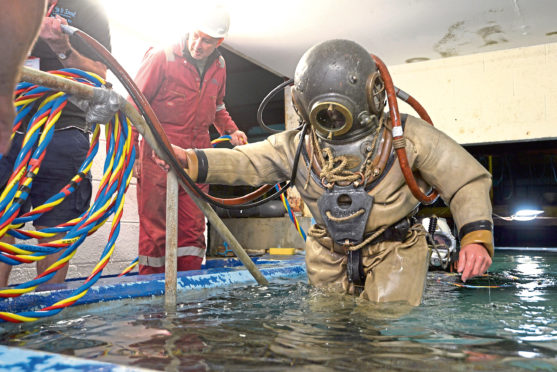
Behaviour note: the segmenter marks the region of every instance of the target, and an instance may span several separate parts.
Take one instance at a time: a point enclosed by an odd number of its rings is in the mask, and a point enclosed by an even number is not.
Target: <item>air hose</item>
[[[241,198],[227,199],[218,198],[208,195],[196,185],[194,181],[189,177],[174,156],[170,143],[167,138],[161,125],[147,100],[127,73],[104,47],[93,38],[84,32],[71,26],[62,25],[63,32],[79,37],[84,42],[89,45],[103,63],[112,71],[128,92],[140,111],[152,132],[154,140],[165,155],[165,160],[169,161],[171,166],[177,173],[178,178],[199,198],[212,205],[227,209],[245,209],[258,206],[276,198],[282,193],[286,191],[287,187],[284,187],[281,191],[259,201],[250,203],[248,201],[254,200],[270,190],[274,186],[268,185],[264,186],[252,193]],[[301,151],[297,152],[297,156],[294,160],[294,167],[289,185],[294,183],[295,176],[295,172]],[[300,151],[303,142],[301,141],[299,146]]]
[[[300,225],[298,220],[294,214],[291,208],[290,204],[284,195],[282,194],[280,197],[285,209],[287,212],[290,219],[294,225],[299,234],[303,239],[305,242],[306,240],[306,234]],[[280,190],[280,185],[276,184],[275,187],[279,192]]]
[[[43,204],[18,217],[19,209],[26,201],[35,176],[39,171],[48,144],[54,132],[54,126],[68,99],[67,94],[29,83],[21,83],[17,86],[15,103],[17,111],[14,132],[21,124],[22,119],[38,104],[37,112],[33,115],[24,138],[21,150],[15,162],[12,175],[0,198],[0,236],[7,234],[22,240],[51,237],[61,233],[65,234],[63,238],[51,242],[34,245],[22,243],[16,244],[0,243],[0,261],[13,265],[41,260],[48,254],[63,251],[62,256],[44,272],[28,282],[12,287],[0,290],[0,297],[16,297],[33,290],[53,277],[56,271],[67,264],[86,237],[99,229],[112,216],[112,224],[107,243],[98,262],[82,285],[73,291],[69,297],[39,310],[18,313],[0,312],[0,320],[12,322],[27,322],[54,315],[79,300],[99,278],[114,250],[119,231],[126,191],[132,177],[133,162],[135,151],[131,138],[131,122],[119,111],[105,127],[106,145],[106,159],[104,165],[104,172],[94,200],[87,211],[77,218],[57,226],[37,231],[27,231],[20,229],[25,222],[32,221],[62,202],[67,196],[76,190],[79,184],[89,172],[94,158],[98,151],[100,126],[95,124],[89,152],[75,177],[65,186]],[[74,69],[64,69],[51,74],[95,87],[101,87],[106,83],[98,76]]]
[[[283,131],[277,130],[270,127],[265,124],[263,120],[263,112],[267,105],[277,92],[278,92],[287,86],[293,84],[293,79],[290,79],[280,84],[271,91],[267,95],[260,104],[258,108],[257,115],[257,120],[261,128],[271,133],[279,133]]]
[[[414,197],[424,204],[432,204],[437,199],[438,195],[437,191],[433,190],[429,195],[424,194],[420,189],[415,179],[408,161],[408,158],[406,153],[403,132],[400,115],[397,102],[397,94],[390,74],[386,66],[381,59],[374,55],[371,55],[377,66],[384,82],[389,106],[389,113],[393,127],[393,141],[401,169],[408,185]],[[418,112],[422,118],[432,124],[431,120],[423,108],[413,99],[409,99],[408,103],[412,105]],[[401,94],[399,89],[399,94]]]

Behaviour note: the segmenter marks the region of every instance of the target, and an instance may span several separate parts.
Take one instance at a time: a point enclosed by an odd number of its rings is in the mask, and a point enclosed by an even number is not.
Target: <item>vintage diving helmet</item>
[[[314,135],[317,149],[325,161],[331,163],[326,172],[323,166],[320,177],[325,191],[317,203],[328,232],[336,243],[346,246],[354,245],[362,241],[367,220],[373,204],[373,199],[365,190],[366,177],[362,174],[364,168],[379,148],[379,138],[384,127],[380,125],[385,104],[385,87],[374,61],[368,52],[357,43],[347,40],[329,40],[313,46],[303,55],[296,68],[292,93],[292,97],[295,108],[303,121],[310,124]]]
[[[356,159],[363,161],[372,144],[370,136],[376,131],[385,103],[385,89],[375,63],[369,53],[357,43],[347,40],[329,40],[313,46],[303,55],[296,68],[292,94],[295,107],[302,119],[311,125],[317,135],[322,146],[332,148],[334,156],[347,155],[351,157],[350,164],[354,170],[360,165]]]

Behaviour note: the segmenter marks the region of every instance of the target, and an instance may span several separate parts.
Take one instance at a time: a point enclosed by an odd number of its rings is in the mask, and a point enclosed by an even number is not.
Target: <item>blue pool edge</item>
[[[135,275],[120,277],[100,278],[74,306],[94,303],[133,298],[164,295],[165,281],[164,274],[154,274],[150,275]],[[191,271],[178,272],[177,279],[177,293],[179,294],[194,290],[240,285],[257,284],[250,272],[236,259],[225,259],[207,263],[204,269]],[[5,299],[0,301],[0,311],[15,313],[26,311],[35,311],[67,298],[75,294],[77,288],[84,282],[77,280],[45,287],[40,291],[28,293],[19,297]],[[253,260],[263,276],[269,281],[278,278],[299,278],[306,275],[305,261],[303,254],[283,257],[271,256],[259,257]]]

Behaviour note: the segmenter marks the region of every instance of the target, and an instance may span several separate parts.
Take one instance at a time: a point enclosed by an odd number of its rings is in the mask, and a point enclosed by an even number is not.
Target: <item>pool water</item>
[[[182,296],[175,312],[166,312],[161,298],[114,302],[73,309],[43,322],[19,325],[0,324],[3,345],[47,351],[124,365],[161,370],[200,371],[343,371],[379,370],[416,371],[445,370],[512,371],[557,370],[557,254],[549,252],[498,251],[489,275],[468,281],[463,288],[457,275],[430,271],[423,305],[413,308],[392,304],[375,306],[352,297],[324,293],[309,286],[303,281],[276,281],[268,287],[248,287],[200,291]]]

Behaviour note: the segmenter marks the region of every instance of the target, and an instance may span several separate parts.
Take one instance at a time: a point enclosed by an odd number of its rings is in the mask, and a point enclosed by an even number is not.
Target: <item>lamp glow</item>
[[[529,221],[535,219],[539,215],[543,213],[543,210],[529,209],[521,209],[511,216],[512,219],[518,221]]]

